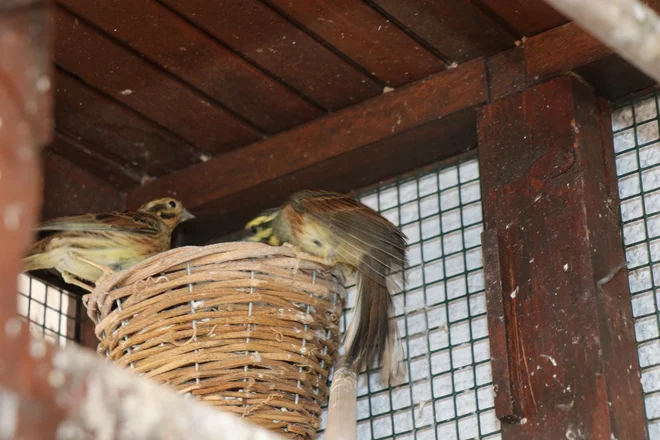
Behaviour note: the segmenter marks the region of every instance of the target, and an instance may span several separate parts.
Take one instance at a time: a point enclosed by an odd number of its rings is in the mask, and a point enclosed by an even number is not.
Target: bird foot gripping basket
[[[313,439],[320,424],[321,406],[328,398],[327,376],[337,354],[339,335],[339,319],[343,310],[344,291],[341,276],[286,247],[272,247],[257,243],[239,243],[177,248],[151,258],[125,271],[104,276],[85,301],[89,316],[96,324],[96,334],[99,339],[98,352],[116,363],[224,410],[232,412],[269,429],[279,431],[292,438]]]

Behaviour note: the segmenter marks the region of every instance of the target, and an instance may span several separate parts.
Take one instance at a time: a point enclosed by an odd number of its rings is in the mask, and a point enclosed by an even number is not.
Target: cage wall
[[[660,315],[658,291],[660,284],[660,146],[658,98],[656,94],[632,101],[613,111],[614,146],[615,150],[623,233],[623,243],[626,253],[634,321],[641,372],[641,379],[650,440],[660,440],[660,330],[658,322]]]
[[[409,242],[405,290],[394,297],[396,322],[406,351],[407,377],[389,387],[384,387],[377,370],[360,374],[358,384],[358,439],[441,439],[445,440],[500,439],[500,425],[495,415],[483,278],[481,240],[483,227],[478,160],[474,158],[449,165],[440,165],[367,191],[357,190],[359,199],[402,228]],[[343,328],[352,318],[352,308],[355,303],[355,287],[350,290]]]
[[[19,315],[27,319],[31,334],[38,337],[43,337],[47,342],[63,346],[70,342],[76,342],[80,340],[81,325],[83,317],[86,318],[82,311],[82,303],[80,297],[64,290],[50,285],[28,275],[20,274],[18,280],[18,298],[17,305]]]

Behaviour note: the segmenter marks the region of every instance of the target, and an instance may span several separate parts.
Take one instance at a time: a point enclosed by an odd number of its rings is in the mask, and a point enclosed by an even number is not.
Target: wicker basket
[[[337,353],[339,334],[339,318],[343,309],[344,288],[341,276],[284,247],[273,247],[256,243],[237,242],[200,247],[177,248],[149,259],[126,271],[106,275],[98,282],[95,290],[84,298],[88,313],[96,324],[96,334],[99,339],[98,352],[122,366],[129,366],[137,372],[227,411],[236,413],[260,425],[283,433],[292,438],[313,439],[320,424],[321,407],[328,398],[327,376]]]

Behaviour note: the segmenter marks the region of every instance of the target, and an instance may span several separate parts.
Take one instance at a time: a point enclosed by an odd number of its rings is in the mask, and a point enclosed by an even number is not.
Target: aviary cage
[[[592,0],[573,10],[569,2],[549,1],[618,51],[614,51],[541,0],[522,2],[392,2],[388,0],[289,2],[274,0],[231,2],[152,0],[142,2],[57,0],[50,9],[37,2],[14,1],[0,6],[0,51],[6,54],[0,68],[11,81],[0,82],[0,110],[1,175],[0,204],[7,262],[17,260],[29,237],[38,202],[36,155],[25,154],[24,145],[45,145],[43,218],[128,208],[162,195],[175,195],[198,219],[177,228],[173,255],[195,246],[231,241],[248,219],[303,187],[349,192],[402,228],[409,239],[405,292],[396,295],[394,317],[405,345],[408,377],[387,387],[380,381],[377,368],[358,375],[357,439],[660,439],[660,311],[657,297],[660,231],[660,128],[653,45],[617,46],[635,40],[645,42],[644,33],[629,33],[629,39],[610,38],[618,29],[607,14],[617,12],[622,28],[635,29],[634,20],[654,24],[659,3],[618,0],[605,4]],[[99,342],[76,289],[45,273],[21,275],[15,297],[16,268],[8,263],[1,270],[12,294],[0,296],[3,324],[0,328],[0,438],[74,438],[81,433],[123,436],[170,435],[229,436],[233,420],[158,390],[75,352],[56,352],[28,338],[8,311],[16,310],[30,322],[30,331],[59,346],[74,341],[94,350]],[[159,350],[161,342],[180,355],[188,341],[215,344],[210,333],[198,334],[182,328],[174,341],[118,339],[100,345],[121,363],[141,362],[140,345]],[[123,287],[109,289],[112,306],[102,315],[118,332],[140,315],[122,316]],[[344,332],[355,302],[355,286],[349,286],[339,330]],[[101,404],[109,417],[106,424],[89,415]],[[125,411],[137,397],[151,413]],[[174,272],[183,279],[196,268],[183,262]],[[173,380],[186,392],[198,385],[185,378]],[[324,409],[316,438],[326,438]],[[140,416],[148,422],[142,432],[124,430],[139,425]],[[106,403],[94,398],[100,389],[111,393]],[[50,98],[54,99],[54,130],[50,129]],[[198,297],[172,307],[196,307]],[[45,43],[53,29],[53,54]],[[245,417],[263,409],[259,401]],[[176,356],[164,355],[158,366]]]

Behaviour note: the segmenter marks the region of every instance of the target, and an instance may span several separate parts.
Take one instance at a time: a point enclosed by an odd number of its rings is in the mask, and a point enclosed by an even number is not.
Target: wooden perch
[[[141,378],[73,345],[50,356],[50,351],[42,340],[31,340],[29,350],[35,369],[23,372],[33,376],[31,384],[39,389],[37,397],[21,390],[12,390],[12,384],[0,383],[0,438],[57,438],[78,439],[82,438],[147,440],[170,439],[224,440],[229,439],[280,440],[280,436],[242,420],[231,414],[218,411],[210,407],[178,395],[174,391]],[[5,337],[11,340],[24,340],[24,335],[14,334],[27,327],[17,318],[12,318],[5,327]]]
[[[660,19],[654,11],[639,0],[546,0],[546,2],[577,22],[624,58],[660,83]]]

